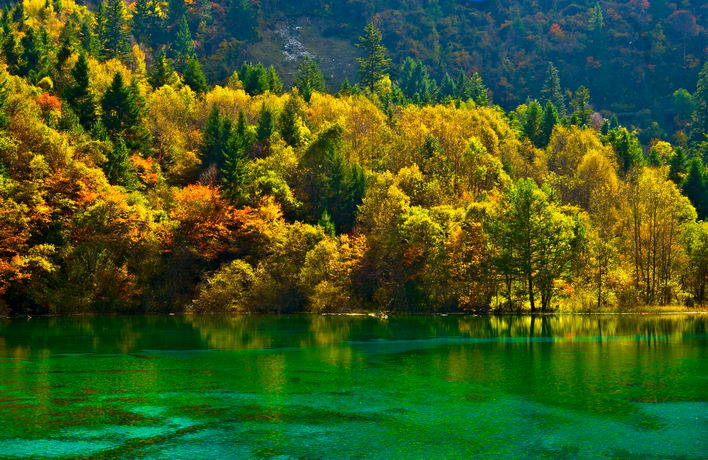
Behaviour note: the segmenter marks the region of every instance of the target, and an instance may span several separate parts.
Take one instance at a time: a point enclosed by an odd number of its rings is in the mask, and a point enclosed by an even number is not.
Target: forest
[[[355,312],[619,311],[661,305],[697,309],[704,307],[708,274],[708,68],[702,2],[432,1],[197,1],[113,0],[83,5],[70,0],[28,0],[3,7],[0,20],[0,314],[40,314],[164,312]],[[264,42],[269,22],[310,12],[334,23],[351,44],[355,73],[335,82],[323,57],[306,52],[293,58],[294,72],[272,62],[250,60],[250,48]],[[656,52],[656,66],[642,50],[624,47],[623,41],[637,39]],[[591,60],[582,56],[591,48],[599,53]]]

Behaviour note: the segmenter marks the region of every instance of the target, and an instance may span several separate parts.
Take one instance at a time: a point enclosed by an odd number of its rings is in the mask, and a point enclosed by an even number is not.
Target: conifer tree
[[[129,28],[127,10],[124,0],[106,0],[103,10],[105,17],[105,21],[100,37],[103,48],[102,54],[107,58],[122,58],[127,54],[130,48],[129,43]]]
[[[192,56],[188,59],[183,77],[185,84],[198,94],[202,94],[208,91],[209,88],[200,63],[196,56]]]
[[[283,84],[279,75],[276,70],[274,66],[271,65],[268,69],[267,77],[268,79],[268,88],[272,93],[280,95],[283,91]]]
[[[303,122],[304,110],[304,102],[295,88],[291,93],[280,116],[279,122],[280,128],[280,132],[284,140],[291,146],[296,147],[300,145],[303,139],[301,135]]]
[[[223,177],[223,189],[226,197],[234,203],[239,203],[245,199],[244,185],[246,184],[247,174],[247,167],[246,150],[248,146],[245,137],[245,116],[240,112],[237,128],[231,131],[224,153],[223,166],[221,170]]]
[[[699,144],[704,142],[708,142],[708,62],[705,62],[699,74],[696,91],[694,95],[694,99],[696,107],[693,117],[691,139],[694,144]]]
[[[386,71],[391,60],[385,56],[388,54],[386,49],[382,44],[382,35],[379,29],[372,23],[368,23],[364,30],[364,34],[360,37],[356,46],[360,48],[363,53],[363,57],[357,59],[359,66],[359,71],[362,85],[366,87],[373,92],[378,81],[386,75]]]
[[[680,186],[686,178],[687,168],[687,159],[685,154],[683,148],[677,147],[673,156],[670,158],[669,163],[670,170],[669,171],[669,179],[673,181],[675,184]]]
[[[257,134],[258,140],[263,141],[268,140],[276,130],[275,114],[267,105],[263,104],[261,111],[258,125],[257,130]]]
[[[31,27],[27,27],[24,36],[21,41],[22,57],[22,64],[19,69],[20,75],[28,77],[34,84],[49,73],[49,60],[46,42],[43,38],[41,31],[36,31]]]
[[[85,54],[81,53],[71,72],[73,83],[67,87],[64,95],[68,104],[77,116],[82,126],[88,129],[95,123],[97,110],[95,98],[90,88],[88,61]]]
[[[153,45],[161,33],[160,28],[163,22],[160,14],[158,2],[151,0],[136,0],[133,11],[132,22],[132,32],[138,42],[150,45]]]
[[[304,100],[309,103],[313,92],[315,91],[324,92],[326,89],[324,77],[316,61],[308,57],[306,57],[300,65],[297,73],[295,77],[295,85],[298,89]]]
[[[561,118],[565,118],[566,114],[565,99],[562,92],[558,70],[553,64],[549,62],[548,65],[546,78],[542,87],[541,95],[544,101],[550,101],[556,108]]]
[[[186,14],[185,13],[176,27],[175,41],[172,49],[174,53],[174,57],[178,62],[187,63],[194,56],[195,50],[193,41]]]
[[[544,108],[541,130],[540,141],[540,147],[546,147],[550,141],[555,125],[559,123],[559,114],[554,104],[548,99]]]
[[[2,46],[6,64],[11,72],[16,73],[21,72],[22,62],[22,57],[23,51],[20,43],[15,33],[10,32],[4,39]]]
[[[691,161],[687,176],[683,186],[683,190],[685,194],[691,201],[696,209],[699,219],[705,219],[708,215],[708,185],[706,182],[706,177],[705,166],[701,158],[695,156]]]
[[[104,95],[101,102],[102,112],[102,122],[111,138],[122,137],[124,132],[134,126],[138,121],[138,112],[135,106],[131,88],[125,84],[121,73],[117,72],[114,77],[110,86]]]
[[[537,147],[543,147],[543,127],[544,111],[541,106],[537,101],[531,101],[523,115],[523,128],[526,135],[533,143]]]
[[[247,0],[227,0],[227,27],[233,31],[235,37],[239,40],[252,40],[257,38],[257,34],[258,18],[257,13],[251,1]]]
[[[113,185],[119,185],[128,188],[132,187],[135,182],[133,167],[129,157],[129,152],[125,142],[120,136],[114,144],[113,149],[107,154],[107,161],[104,167],[105,174],[109,182]]]
[[[174,83],[175,79],[175,74],[163,49],[158,54],[155,62],[152,67],[148,80],[152,87],[156,89],[166,85]]]

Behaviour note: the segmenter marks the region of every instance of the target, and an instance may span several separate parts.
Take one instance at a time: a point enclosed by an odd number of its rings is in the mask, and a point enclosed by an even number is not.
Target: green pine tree
[[[553,64],[549,62],[548,65],[546,79],[545,79],[541,93],[543,100],[547,102],[550,101],[557,109],[560,117],[564,118],[566,115],[565,99],[562,92],[558,70]]]
[[[129,32],[129,27],[127,9],[124,0],[106,0],[102,10],[105,17],[105,23],[102,28],[102,33],[99,37],[103,47],[102,55],[108,58],[122,58],[130,51]]]
[[[73,83],[68,86],[65,91],[64,97],[70,107],[78,117],[81,124],[85,129],[90,129],[96,121],[96,114],[97,110],[95,98],[90,88],[90,84],[88,62],[86,56],[83,52],[79,57],[71,72]]]
[[[386,49],[382,44],[382,35],[379,29],[372,23],[368,23],[364,30],[364,34],[360,37],[356,46],[361,49],[363,53],[363,57],[357,59],[359,66],[359,71],[362,85],[371,91],[375,91],[376,84],[386,75],[386,71],[391,60],[385,56],[388,54]]]
[[[207,82],[200,63],[196,56],[193,56],[188,59],[183,77],[185,84],[198,94],[202,94],[208,91],[209,89]]]
[[[307,56],[300,65],[295,78],[295,84],[305,101],[309,103],[313,92],[322,92],[326,91],[326,87],[324,77],[317,62]]]
[[[698,157],[694,157],[691,162],[686,179],[683,185],[683,190],[685,194],[691,201],[696,209],[699,218],[703,220],[708,216],[708,185],[706,182],[706,169],[702,159]]]
[[[118,185],[128,188],[132,188],[135,184],[135,177],[134,170],[130,161],[128,149],[123,139],[119,137],[115,143],[113,149],[107,154],[107,161],[104,167],[105,174],[109,182],[113,185]]]

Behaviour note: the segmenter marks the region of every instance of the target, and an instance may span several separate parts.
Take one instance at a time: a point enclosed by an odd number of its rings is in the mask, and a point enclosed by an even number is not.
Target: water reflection
[[[618,437],[611,452],[641,455],[649,445],[668,456],[674,452],[653,442],[671,437],[683,453],[692,452],[694,439],[705,439],[708,386],[707,317],[701,315],[589,316],[401,316],[384,320],[363,316],[156,316],[11,319],[0,321],[0,421],[6,429],[0,434],[0,456],[17,446],[18,457],[36,455],[28,441],[60,442],[65,455],[149,456],[151,447],[210,432],[196,447],[223,446],[222,454],[233,454],[234,441],[244,446],[243,456],[274,455],[322,457],[327,451],[302,449],[317,431],[324,445],[339,442],[343,432],[351,444],[342,456],[364,456],[383,436],[397,451],[378,451],[379,457],[404,456],[409,445],[441,442],[439,456],[463,456],[470,449],[482,449],[488,455],[519,454],[551,456],[597,454],[595,444],[574,438],[582,430],[600,437],[608,427],[625,437],[646,436],[644,444],[628,445]],[[527,445],[529,435],[542,442],[549,432],[566,443],[561,446]],[[181,447],[175,447],[174,457],[191,456]],[[483,445],[471,433],[487,433]]]

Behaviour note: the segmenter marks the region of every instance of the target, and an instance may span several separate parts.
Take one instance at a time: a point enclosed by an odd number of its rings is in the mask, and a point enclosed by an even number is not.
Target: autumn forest
[[[78,3],[73,0],[4,1],[0,17],[0,314],[42,314],[162,312],[350,312],[629,311],[641,308],[704,308],[708,275],[708,82],[706,6],[696,1],[434,1],[124,0]],[[261,57],[278,30],[286,35],[284,49]],[[321,26],[321,35],[310,37],[312,25]]]

